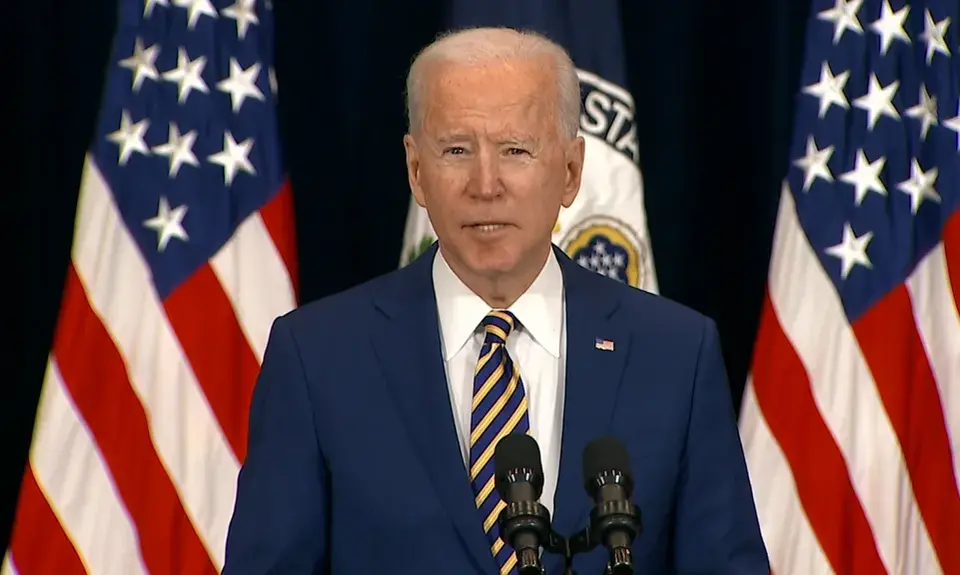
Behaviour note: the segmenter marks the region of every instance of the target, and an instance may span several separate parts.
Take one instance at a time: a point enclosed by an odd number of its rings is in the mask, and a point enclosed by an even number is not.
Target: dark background
[[[636,100],[641,160],[652,244],[661,293],[711,316],[718,322],[735,402],[739,403],[750,359],[770,251],[780,182],[785,173],[794,99],[810,0],[624,0],[622,4],[630,89]],[[397,268],[409,196],[400,138],[405,130],[403,82],[411,56],[445,27],[445,0],[275,0],[279,108],[284,149],[295,193],[302,299],[307,302]],[[14,255],[10,276],[21,293],[8,302],[7,314],[22,323],[5,329],[16,341],[12,349],[13,377],[0,388],[0,442],[7,454],[0,458],[0,541],[5,549],[20,479],[28,452],[34,415],[69,255],[81,167],[95,121],[116,18],[114,0],[50,0],[25,6],[15,21],[14,75],[5,74],[4,90],[15,97],[4,124],[5,144],[18,150],[16,163],[5,170],[15,186],[4,189],[7,253]]]

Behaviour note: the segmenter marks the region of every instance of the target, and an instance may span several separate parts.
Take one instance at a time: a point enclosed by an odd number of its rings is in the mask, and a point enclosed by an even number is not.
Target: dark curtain
[[[718,322],[735,402],[739,402],[750,359],[768,261],[780,181],[788,163],[787,151],[808,1],[623,0],[630,87],[636,99],[642,166],[652,240],[662,294],[710,315]],[[277,70],[283,143],[295,193],[303,300],[317,299],[396,268],[408,199],[401,140],[405,127],[402,93],[405,73],[412,54],[444,27],[444,0],[274,0],[277,25]],[[5,546],[32,432],[33,417],[51,341],[71,242],[81,166],[95,121],[116,15],[113,0],[50,0],[20,11],[15,24],[14,74],[3,84],[14,97],[3,139],[18,152],[6,175],[16,188],[7,188],[8,254],[14,255],[6,270],[19,292],[16,300],[8,300],[8,314],[19,322],[6,330],[16,343],[7,347],[14,374],[0,393],[0,423],[6,455],[0,461],[0,540]]]

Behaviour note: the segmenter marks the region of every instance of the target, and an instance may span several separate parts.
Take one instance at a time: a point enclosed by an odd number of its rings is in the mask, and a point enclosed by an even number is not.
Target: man
[[[439,241],[411,265],[336,296],[312,303],[275,321],[251,409],[248,455],[239,477],[237,502],[227,541],[225,575],[415,573],[487,574],[516,572],[512,550],[499,539],[495,518],[502,504],[492,482],[492,453],[499,438],[508,433],[530,433],[540,445],[546,481],[541,501],[552,513],[554,530],[568,537],[585,526],[591,506],[581,478],[581,453],[588,442],[609,434],[621,440],[630,454],[644,527],[634,546],[637,573],[769,574],[714,324],[696,312],[579,267],[551,244],[551,232],[561,207],[572,205],[580,185],[585,143],[577,134],[581,98],[576,71],[564,50],[541,37],[505,29],[476,29],[446,36],[417,56],[408,78],[410,133],[404,138],[410,187],[418,203],[426,208]],[[607,553],[600,547],[576,560],[573,568],[582,575],[601,574]],[[558,556],[543,556],[548,573],[563,573]]]

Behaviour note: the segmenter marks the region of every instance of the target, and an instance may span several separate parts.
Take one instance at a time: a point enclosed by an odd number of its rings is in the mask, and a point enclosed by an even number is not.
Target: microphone
[[[591,512],[589,530],[592,538],[607,547],[609,558],[606,573],[610,575],[634,575],[631,545],[642,529],[640,510],[631,500],[634,483],[628,453],[621,442],[611,437],[594,440],[585,448],[582,461],[585,488],[596,505]]]
[[[548,542],[551,533],[549,512],[538,500],[541,496],[544,481],[540,450],[535,439],[525,434],[508,434],[497,443],[494,454],[495,486],[506,507],[501,511],[498,520],[501,538],[515,550],[519,575],[546,575],[540,560],[540,546]]]

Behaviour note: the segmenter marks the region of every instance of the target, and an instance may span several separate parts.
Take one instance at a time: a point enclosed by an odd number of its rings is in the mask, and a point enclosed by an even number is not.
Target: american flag
[[[10,543],[3,565],[3,574],[38,575],[197,575],[218,573],[223,564],[226,533],[234,502],[236,477],[245,455],[248,406],[272,320],[295,306],[296,267],[291,196],[280,157],[272,66],[272,17],[269,6],[255,0],[122,0],[118,7],[118,26],[96,131],[85,160],[71,258]]]
[[[763,533],[777,575],[854,574],[960,574],[960,264],[960,42],[957,0],[815,0],[809,18],[789,169],[783,184],[762,317],[741,417],[741,428]]]

